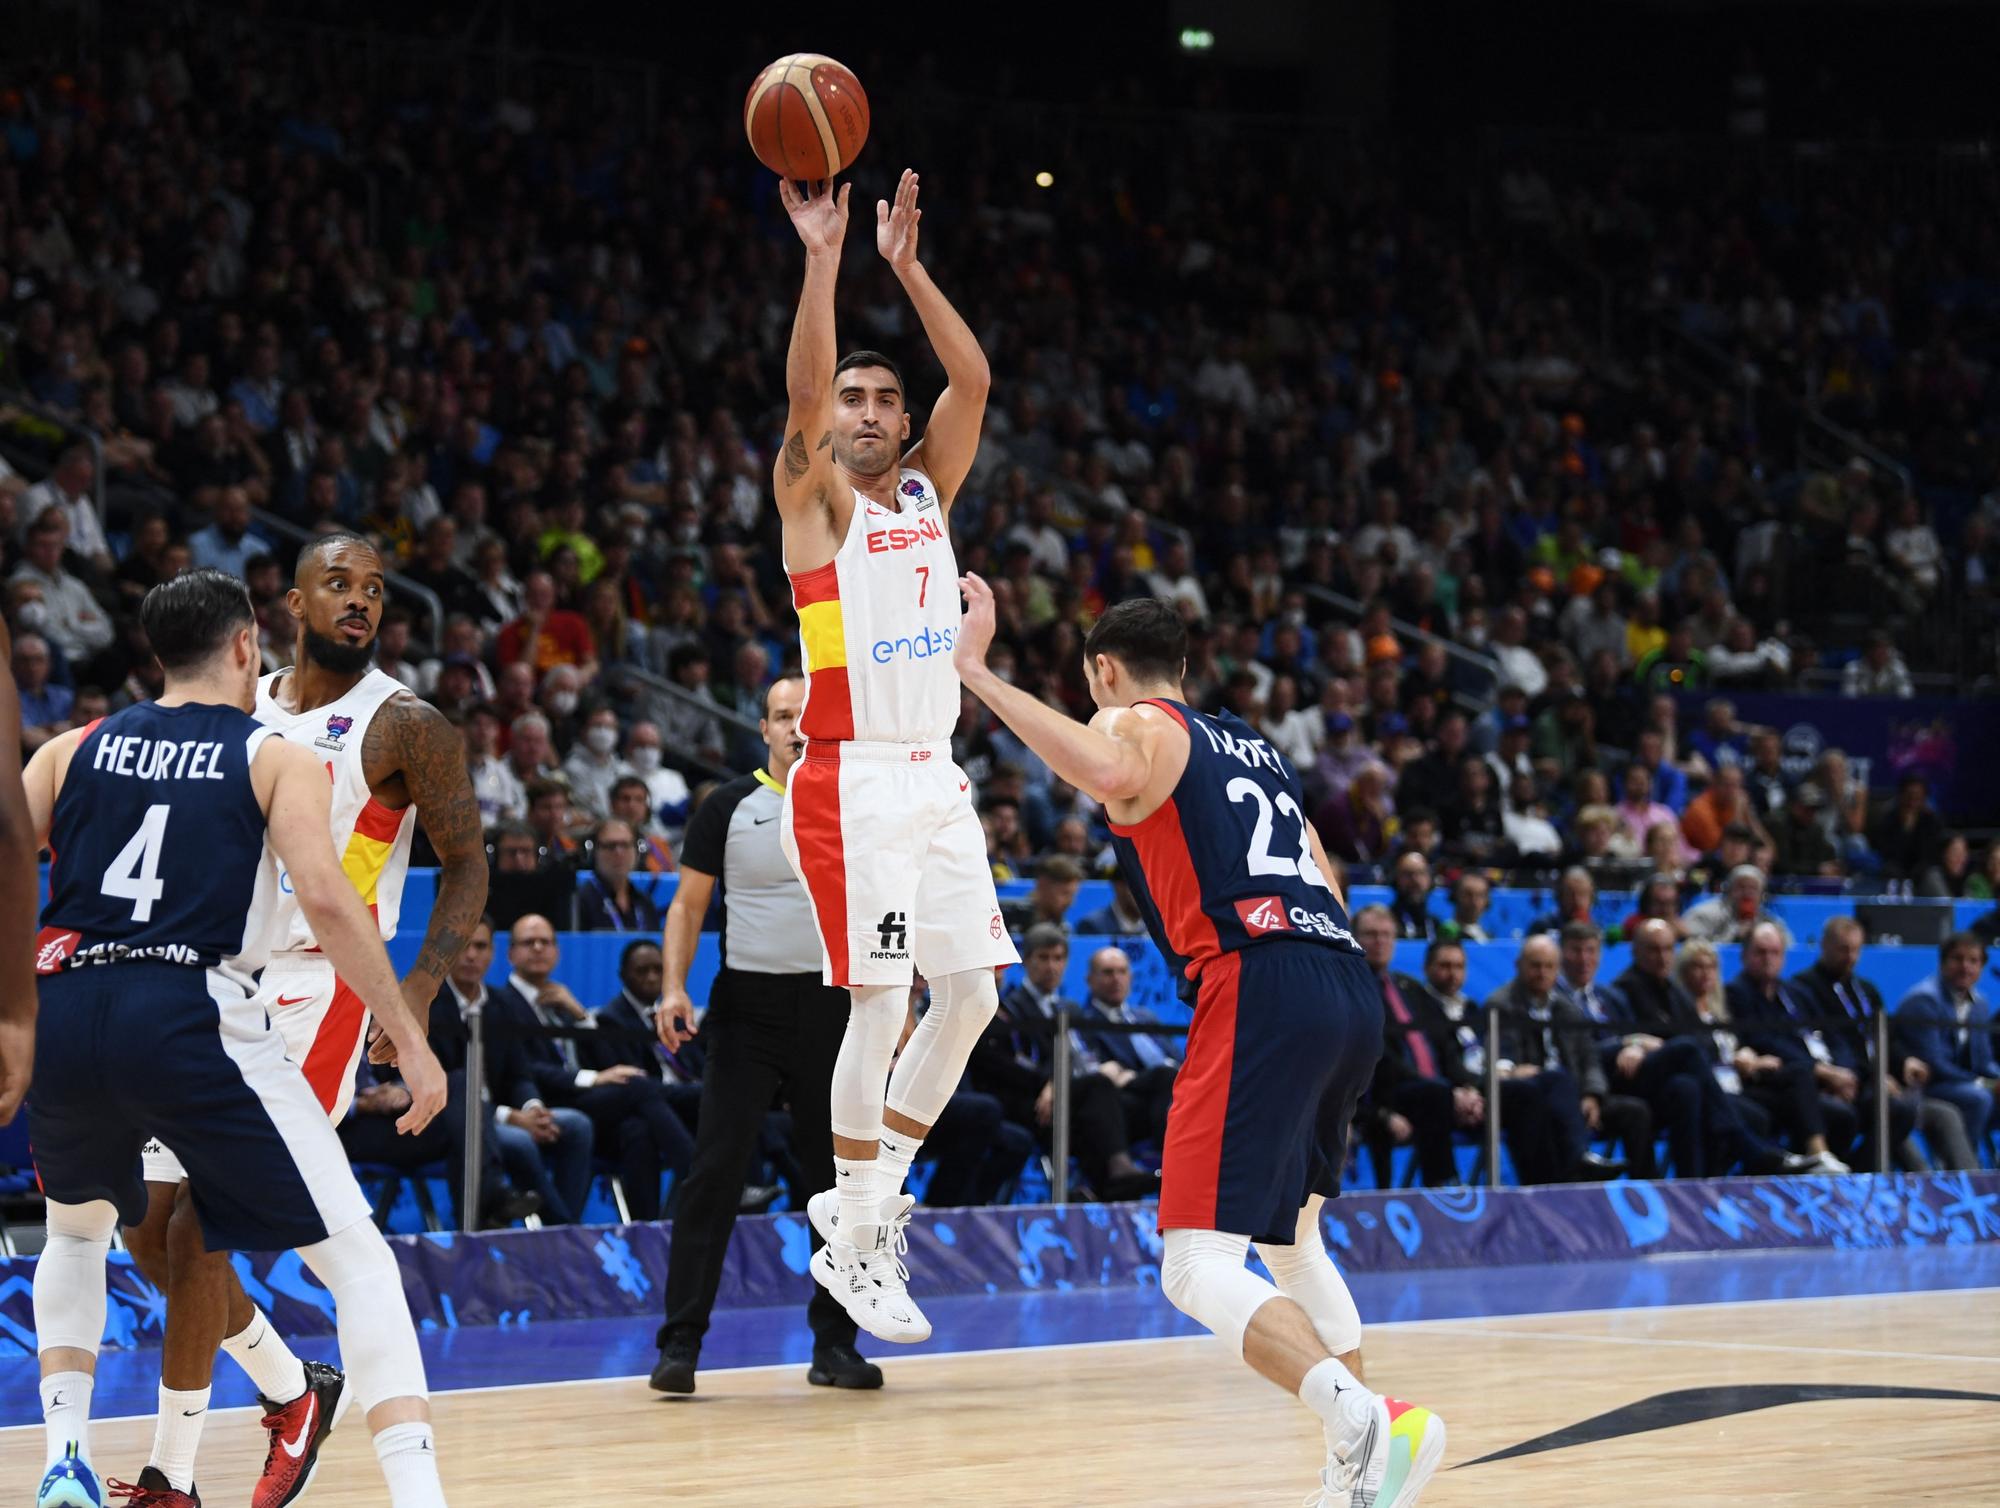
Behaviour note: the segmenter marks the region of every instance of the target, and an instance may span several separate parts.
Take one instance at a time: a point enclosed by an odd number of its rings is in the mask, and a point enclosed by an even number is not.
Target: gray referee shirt
[[[809,900],[782,850],[779,835],[783,790],[763,769],[717,787],[699,807],[687,827],[679,862],[717,877],[724,912],[721,939],[723,964],[734,970],[770,974],[821,974],[824,960]]]

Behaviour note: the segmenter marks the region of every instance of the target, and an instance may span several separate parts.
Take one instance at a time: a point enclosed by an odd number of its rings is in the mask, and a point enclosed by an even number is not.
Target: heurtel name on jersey
[[[1306,932],[1358,947],[1351,932],[1326,911],[1310,909],[1277,895],[1239,899],[1232,904],[1247,934],[1254,937],[1290,931]],[[1268,852],[1271,823],[1269,799],[1255,781],[1232,781],[1225,791],[1232,803],[1248,798],[1257,804],[1256,850],[1250,857],[1251,873],[1296,873],[1307,886],[1332,890],[1302,841],[1300,855],[1273,863]],[[1205,717],[1189,718],[1190,729],[1199,729],[1213,753],[1233,759],[1249,769],[1270,773],[1285,789],[1284,800],[1291,804],[1292,773],[1282,757],[1264,739],[1239,737]]]

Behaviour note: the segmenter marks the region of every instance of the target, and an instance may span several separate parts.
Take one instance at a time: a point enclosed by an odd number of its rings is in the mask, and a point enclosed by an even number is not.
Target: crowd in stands
[[[1740,721],[1728,691],[1786,689],[1835,664],[1850,696],[1910,696],[1907,623],[1944,578],[1984,589],[1995,533],[1977,508],[1947,551],[1922,495],[1868,462],[1820,476],[1771,451],[1727,395],[1697,392],[1602,349],[1516,250],[1405,194],[1390,159],[1355,150],[1294,198],[1286,158],[1196,140],[1156,195],[1123,186],[1080,131],[1046,192],[926,88],[912,92],[926,177],[925,257],[980,335],[995,376],[979,459],[952,511],[961,564],[996,584],[996,669],[1075,712],[1087,712],[1080,637],[1104,606],[1141,594],[1173,599],[1191,623],[1190,700],[1243,716],[1298,766],[1329,853],[1394,878],[1393,936],[1429,935],[1421,897],[1447,884],[1455,939],[1480,942],[1485,892],[1506,871],[1563,871],[1559,948],[1597,886],[1645,883],[1627,937],[1753,942],[1770,883],[1856,878],[1957,898],[1995,895],[2000,855],[1948,830],[1916,776],[1883,801],[1837,749],[1793,769],[1774,729]],[[756,763],[763,689],[799,655],[769,486],[800,260],[771,183],[734,138],[727,80],[684,79],[646,127],[559,92],[523,99],[324,74],[312,50],[153,26],[80,68],[21,68],[0,102],[0,516],[16,674],[30,745],[160,689],[134,610],[145,590],[193,563],[241,574],[255,599],[272,668],[289,661],[295,629],[283,603],[298,531],[356,530],[410,583],[385,618],[377,662],[461,726],[494,862],[494,920],[657,935],[661,913],[641,876],[672,871],[678,835],[705,782]],[[1610,198],[1591,201],[1596,245],[1652,269],[1659,292],[1770,367],[1811,372],[1815,394],[1954,486],[1978,474],[1996,393],[1979,356],[1993,304],[1951,243],[1900,256],[1857,234],[1819,263]],[[1813,1122],[1782,1043],[1701,1050],[1748,1087],[1714,1092],[1692,1067],[1622,1069],[1642,1041],[1719,1036],[1665,983],[1570,1034],[1612,1057],[1563,1064],[1605,1125],[1670,1125],[1680,1170],[1770,1161],[1774,1127],[1823,1160],[1853,1149],[1852,1115]],[[1037,881],[1010,919],[1030,940],[1062,925],[1080,879],[1106,870],[1103,816],[967,697],[953,752],[975,784],[996,876]],[[899,356],[920,418],[938,375],[891,277],[857,253],[841,297],[842,338]],[[1152,1055],[1089,1049],[1119,1098],[1094,1100],[1093,1180],[1117,1183],[1159,1112]],[[1798,631],[1811,559],[1872,571],[1866,632],[1833,646]],[[1530,171],[1464,186],[1524,226],[1580,214]],[[1437,1157],[1435,1090],[1385,1086],[1379,1132]],[[1545,1141],[1515,1156],[1563,1174],[1583,1165],[1572,1108],[1541,1085]],[[1042,1101],[1000,1042],[981,1044],[988,1090],[1033,1124]],[[1477,1117],[1443,1037],[1433,1054],[1459,1126]],[[1133,932],[1127,894],[1082,933]],[[1538,945],[1525,999],[1561,993]],[[1438,1010],[1462,1021],[1439,946]],[[1699,1134],[1667,1102],[1700,1087]],[[895,166],[865,163],[858,198]],[[1955,417],[1916,423],[1938,393]]]

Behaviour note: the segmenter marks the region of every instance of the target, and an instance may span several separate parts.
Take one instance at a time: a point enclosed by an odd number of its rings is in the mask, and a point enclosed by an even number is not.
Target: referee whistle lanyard
[[[780,782],[770,775],[766,769],[760,767],[754,771],[756,780],[782,797],[786,793],[787,787],[785,783]]]

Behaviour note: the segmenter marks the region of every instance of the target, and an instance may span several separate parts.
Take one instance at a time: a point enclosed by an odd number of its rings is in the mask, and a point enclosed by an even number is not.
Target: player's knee
[[[975,1038],[990,1023],[997,1011],[998,995],[994,974],[989,968],[957,972],[933,983],[934,996],[951,1014],[955,1025]]]
[[[95,1200],[77,1204],[50,1201],[46,1207],[45,1223],[49,1240],[109,1245],[110,1238],[118,1223],[118,1211],[108,1200]]]
[[[1243,1274],[1248,1239],[1210,1230],[1173,1229],[1164,1233],[1160,1276],[1163,1295],[1178,1309],[1220,1334],[1230,1326],[1221,1312],[1220,1290],[1234,1274]]]

